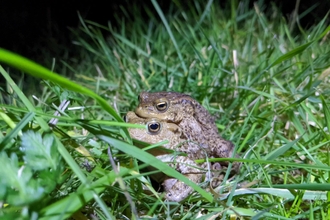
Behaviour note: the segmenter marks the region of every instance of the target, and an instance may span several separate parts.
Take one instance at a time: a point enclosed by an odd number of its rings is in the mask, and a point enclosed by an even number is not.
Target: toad
[[[162,121],[162,120],[151,118],[146,119],[138,117],[134,112],[128,112],[125,118],[126,122],[130,123],[146,125],[146,129],[134,128],[127,128],[132,138],[152,144],[158,143],[168,139],[168,143],[164,144],[163,147],[177,152],[185,152],[187,148],[187,141],[182,133],[182,129],[176,124]],[[161,161],[166,162],[172,167],[192,181],[200,184],[205,176],[207,164],[208,163],[198,164],[193,160],[194,156],[188,154],[188,156],[181,156],[174,153],[167,152],[158,148],[148,151]],[[151,176],[157,181],[163,184],[165,193],[165,198],[170,201],[174,201],[178,202],[184,199],[191,194],[193,189],[182,182],[172,177],[168,177],[164,174],[161,176]],[[205,158],[206,154],[201,158]]]
[[[233,156],[234,145],[231,142],[224,139],[219,135],[217,127],[215,123],[215,118],[199,103],[188,95],[175,92],[156,92],[152,93],[148,92],[142,92],[139,96],[139,104],[135,111],[137,116],[148,119],[152,118],[161,120],[175,124],[180,127],[183,133],[187,138],[188,142],[187,148],[185,151],[198,156],[201,151],[206,151],[209,157],[217,157],[221,158]],[[234,163],[234,168],[237,169],[237,164]]]

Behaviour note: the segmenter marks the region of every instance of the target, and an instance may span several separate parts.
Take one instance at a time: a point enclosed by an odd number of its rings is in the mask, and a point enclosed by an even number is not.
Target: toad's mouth
[[[178,117],[178,113],[176,112],[171,112],[167,111],[163,112],[158,112],[160,111],[156,110],[154,106],[150,105],[141,105],[143,106],[138,106],[135,111],[136,116],[137,116],[143,119],[147,119],[156,118],[161,121],[169,123],[180,124],[184,119],[185,118]]]
[[[156,114],[156,113],[153,106],[146,106],[142,107],[140,106],[136,108],[135,112],[137,116],[144,118],[149,118],[154,115]]]

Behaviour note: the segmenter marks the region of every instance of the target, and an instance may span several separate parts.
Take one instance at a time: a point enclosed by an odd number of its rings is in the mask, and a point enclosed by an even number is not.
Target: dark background
[[[119,0],[99,2],[83,0],[79,1],[75,0],[60,1],[12,0],[0,0],[0,47],[10,50],[31,58],[36,58],[41,54],[41,50],[50,50],[49,53],[59,53],[62,47],[68,49],[72,45],[71,42],[69,27],[75,28],[79,26],[78,11],[83,19],[91,20],[104,25],[109,21],[114,25],[118,25],[114,18],[114,14],[121,14],[120,5],[128,10],[132,5],[136,5],[143,11],[143,7],[148,7],[154,11],[153,7],[150,1],[127,0]],[[314,3],[318,5],[313,11],[303,18],[300,22],[303,27],[307,28],[321,20],[330,9],[330,1],[326,0],[320,1],[301,0],[299,10],[300,13],[311,7]],[[275,0],[275,4],[280,7],[286,19],[290,18],[290,16],[295,7],[296,0]],[[171,1],[158,1],[165,14],[170,6]],[[221,1],[221,6],[230,8],[229,1]],[[270,1],[264,1],[266,6],[269,6]],[[253,1],[249,1],[249,5],[253,7]],[[52,51],[55,47],[56,51]]]

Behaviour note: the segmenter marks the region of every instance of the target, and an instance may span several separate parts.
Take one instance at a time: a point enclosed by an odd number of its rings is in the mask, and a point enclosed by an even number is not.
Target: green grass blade
[[[308,190],[325,191],[330,191],[330,184],[324,183],[310,183],[306,184],[280,184],[272,185],[273,188],[280,188],[291,189],[304,190]]]
[[[296,48],[292,50],[280,57],[275,60],[267,69],[268,69],[276,65],[297,55],[298,54],[302,53],[304,51],[314,43],[319,40],[323,38],[330,30],[330,25],[329,28],[328,26],[324,32],[323,30],[323,33],[315,39],[310,42],[307,43]]]
[[[329,186],[321,188],[325,191],[317,191],[317,188],[321,186],[323,184],[319,184],[308,186],[299,186],[302,184],[293,184],[291,185],[286,184],[282,185],[274,185],[274,188],[265,187],[255,188],[250,188],[238,189],[234,191],[233,196],[239,196],[255,194],[269,194],[274,196],[283,198],[288,199],[294,199],[295,196],[287,189],[295,189],[295,187],[301,188],[302,189],[311,188],[316,191],[306,190],[302,199],[305,200],[316,200],[314,199],[326,200],[326,191],[329,188]],[[230,194],[231,193],[226,193],[221,195],[220,200],[223,200],[228,198]]]
[[[230,158],[209,158],[208,161],[213,162],[220,162],[227,161],[234,162],[236,161],[244,163],[267,164],[271,164],[281,166],[288,166],[298,168],[311,169],[315,169],[327,171],[330,171],[330,167],[328,166],[318,165],[312,164],[296,163],[286,162],[271,160],[250,159]],[[205,159],[199,159],[195,161],[199,163],[205,162]]]
[[[199,29],[200,26],[205,19],[206,16],[209,15],[211,6],[212,6],[213,2],[213,0],[208,0],[208,1],[207,5],[206,5],[204,10],[197,23],[194,28],[195,31]]]
[[[295,140],[284,145],[269,153],[265,158],[267,160],[272,160],[277,158],[282,155],[294,146],[301,138],[301,137]]]
[[[329,131],[330,127],[330,110],[327,103],[326,102],[323,96],[321,95],[320,97],[322,101],[324,116],[325,114],[325,123]]]
[[[124,142],[108,137],[102,135],[98,135],[99,138],[106,142],[110,144],[114,147],[124,152],[129,155],[130,155],[147,164],[152,164],[152,166],[165,173],[166,175],[171,176],[185,183],[201,194],[202,196],[210,202],[214,200],[210,193],[207,192],[201,188],[196,184],[192,182],[181,174],[150,154],[138,148]]]
[[[188,72],[188,70],[184,61],[181,53],[175,38],[167,21],[163,13],[156,0],[151,0],[152,3],[161,19],[172,41],[177,53],[183,69],[185,74],[189,73]]]
[[[35,113],[33,112],[29,112],[31,113],[26,114],[20,121],[16,126],[11,132],[7,134],[0,144],[0,151],[1,151],[5,148],[7,143],[18,135],[25,126],[32,120],[35,115]]]
[[[316,41],[312,41],[308,43],[307,43],[296,48],[290,51],[282,56],[281,56],[274,61],[268,68],[268,69],[289,59],[297,55],[298,54],[302,53],[304,51]]]

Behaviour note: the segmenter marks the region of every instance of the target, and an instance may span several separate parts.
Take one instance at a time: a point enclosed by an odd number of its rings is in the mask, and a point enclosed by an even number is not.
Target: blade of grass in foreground
[[[304,194],[302,199],[305,200],[317,200],[315,199],[323,200],[327,200],[326,196],[327,192],[325,191],[311,191],[313,190],[317,187],[324,187],[321,189],[324,190],[329,190],[329,185],[325,186],[326,187],[321,186],[324,184],[293,184],[291,185],[284,184],[282,185],[277,185],[276,184],[274,188],[265,187],[255,188],[248,188],[236,189],[234,193],[233,192],[233,196],[238,196],[256,194],[269,194],[274,196],[283,198],[288,199],[294,199],[295,196],[287,189],[301,189],[306,190]],[[219,200],[223,200],[228,198],[231,192],[229,193],[225,193],[220,195]],[[312,188],[312,190],[308,190],[308,185]]]
[[[104,141],[110,144],[114,147],[126,153],[127,154],[131,155],[144,162],[148,164],[152,164],[152,166],[160,170],[166,174],[166,175],[171,176],[185,183],[201,194],[201,195],[210,202],[214,201],[212,195],[201,188],[196,184],[191,181],[187,178],[156,158],[148,153],[131,145],[121,141],[108,137],[101,135],[97,136]]]
[[[23,71],[35,77],[51,81],[58,84],[64,88],[69,90],[87,95],[93,98],[98,101],[98,103],[118,121],[123,123],[123,120],[117,113],[113,108],[108,105],[107,101],[92,91],[83,86],[82,86],[67,79],[30,60],[21,56],[6,50],[0,48],[0,62],[3,62],[7,64]]]
[[[317,165],[313,164],[297,163],[290,162],[286,162],[271,160],[251,159],[230,158],[229,158],[209,158],[208,161],[211,162],[218,162],[227,161],[234,162],[236,161],[244,163],[252,163],[259,164],[257,163],[264,164],[269,164],[283,166],[288,166],[296,168],[311,169],[315,169],[319,170],[330,171],[330,166]],[[198,163],[202,163],[206,161],[205,159],[197,159],[199,160],[194,160]]]
[[[18,135],[21,135],[22,133],[22,129],[34,118],[35,114],[34,112],[30,112],[26,114],[23,119],[21,119],[19,123],[15,126],[12,131],[7,134],[0,144],[0,151],[1,151],[6,147],[7,143]]]

